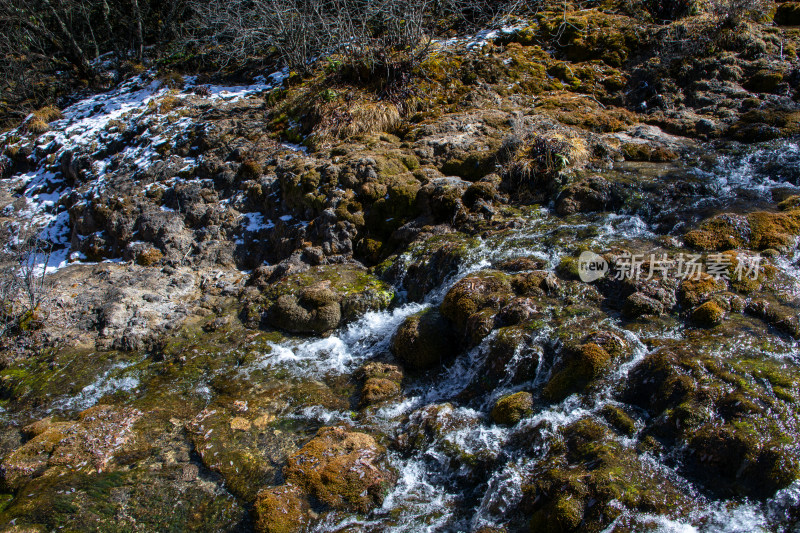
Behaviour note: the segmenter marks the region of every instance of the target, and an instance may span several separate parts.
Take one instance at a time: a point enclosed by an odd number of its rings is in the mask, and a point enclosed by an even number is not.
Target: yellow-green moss
[[[587,343],[574,349],[566,350],[561,363],[543,390],[544,397],[551,401],[557,401],[586,386],[606,368],[610,362],[611,358],[607,351],[595,343]]]
[[[329,428],[321,428],[316,436],[295,454],[290,457],[284,470],[284,475],[288,482],[300,487],[324,504],[334,509],[347,510],[365,513],[382,501],[386,491],[394,480],[394,474],[381,465],[380,461],[386,450],[372,437],[364,433],[348,431],[342,428]]]
[[[257,533],[300,533],[310,521],[310,506],[305,496],[300,489],[292,485],[285,485],[262,490],[258,495],[254,507],[256,520],[255,529]]]
[[[469,318],[487,308],[495,311],[510,298],[512,293],[508,277],[505,273],[487,270],[464,278],[454,285],[447,293],[441,306],[441,311],[444,316],[451,320],[458,330],[463,333],[467,333]]]
[[[520,421],[523,417],[532,413],[533,405],[533,398],[531,394],[525,391],[521,391],[501,398],[495,403],[490,415],[493,421],[498,424],[509,425],[513,425]]]

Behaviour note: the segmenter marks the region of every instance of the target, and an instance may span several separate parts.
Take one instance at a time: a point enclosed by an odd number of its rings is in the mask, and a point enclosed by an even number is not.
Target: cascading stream
[[[533,379],[517,384],[502,382],[493,391],[462,406],[457,398],[477,380],[492,335],[435,374],[410,381],[401,402],[384,406],[359,419],[356,426],[388,432],[426,406],[455,401],[446,411],[447,415],[475,421],[441,435],[436,442],[410,455],[391,452],[391,461],[400,478],[379,509],[362,519],[331,513],[322,528],[330,531],[357,525],[366,530],[413,531],[469,530],[489,525],[502,526],[505,514],[520,502],[523,483],[536,461],[544,457],[560,429],[587,416],[601,421],[600,412],[607,405],[620,405],[616,395],[631,371],[641,360],[658,348],[647,348],[647,342],[655,337],[683,338],[681,330],[638,333],[627,328],[617,319],[611,318],[602,326],[621,335],[632,348],[632,355],[618,366],[603,388],[584,398],[574,394],[559,402],[540,409],[512,428],[499,427],[486,419],[493,402],[504,394],[543,386],[552,365],[539,365]],[[405,304],[391,312],[372,313],[330,338],[300,343],[276,344],[258,365],[285,364],[304,377],[346,373],[368,360],[386,354],[390,337],[404,318],[428,306],[438,306],[448,289],[458,280],[504,259],[526,255],[545,259],[551,270],[574,244],[562,238],[556,246],[548,236],[557,232],[560,237],[593,228],[594,234],[589,242],[601,248],[620,242],[656,240],[657,236],[637,215],[607,215],[553,226],[553,216],[544,210],[527,221],[524,227],[482,241],[469,255],[457,274],[428,294],[423,304]],[[800,491],[795,485],[781,491],[763,505],[715,500],[682,476],[674,464],[662,463],[656,455],[646,454],[645,461],[697,497],[697,507],[688,521],[648,515],[633,516],[623,505],[620,516],[606,529],[610,531],[627,520],[654,524],[657,531],[735,532],[765,528],[781,519],[782,510],[797,502]],[[736,196],[736,189],[749,189],[765,195],[785,182],[766,180],[753,167],[763,168],[767,157],[760,151],[738,159],[723,158],[714,170],[696,171],[701,178],[713,181],[722,195]],[[466,453],[493,457],[492,471],[481,484],[474,508],[464,508],[464,501],[457,488],[458,478],[470,474],[441,453],[440,446],[454,446]],[[504,449],[507,442],[519,435],[527,435],[535,427],[540,434],[532,449]],[[300,416],[312,416],[324,423],[349,419],[347,413],[305,412]],[[797,281],[796,256],[779,262],[780,268]],[[530,343],[538,345],[547,343],[549,332],[546,327],[535,334]],[[631,447],[636,434],[618,440],[622,446]],[[790,159],[798,146],[791,143],[783,157]],[[750,174],[758,177],[756,182],[745,179]]]

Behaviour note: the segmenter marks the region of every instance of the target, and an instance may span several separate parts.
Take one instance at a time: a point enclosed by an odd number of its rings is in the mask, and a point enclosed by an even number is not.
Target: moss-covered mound
[[[531,394],[523,391],[500,398],[495,404],[490,415],[493,421],[499,424],[508,425],[514,425],[523,417],[532,413],[533,409],[533,398]]]
[[[364,433],[351,431],[338,427],[321,428],[315,437],[288,459],[284,472],[286,482],[301,488],[310,496],[327,506],[336,509],[366,512],[382,502],[387,491],[395,480],[395,474],[383,464],[385,449],[372,437]]]
[[[700,250],[728,250],[740,248],[748,248],[754,250],[776,249],[784,250],[789,246],[800,231],[800,211],[790,210],[776,213],[768,212],[754,212],[746,215],[730,214],[726,213],[715,216],[702,222],[698,229],[692,230],[684,235],[684,240],[688,245]]]
[[[458,339],[448,321],[434,308],[429,308],[419,313],[409,316],[398,329],[392,339],[391,348],[395,356],[405,365],[413,370],[424,370],[432,368],[449,359],[457,353]]]
[[[394,291],[391,286],[373,276],[365,268],[348,265],[332,265],[315,267],[295,274],[291,274],[267,284],[258,299],[265,311],[265,321],[271,326],[291,332],[320,334],[328,332],[359,317],[368,311],[386,309],[394,298]]]

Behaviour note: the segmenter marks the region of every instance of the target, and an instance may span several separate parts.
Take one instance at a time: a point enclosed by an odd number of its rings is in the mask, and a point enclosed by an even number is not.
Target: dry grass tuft
[[[57,108],[53,106],[45,106],[33,112],[33,116],[47,123],[64,118],[62,112]]]
[[[391,133],[401,124],[401,114],[397,105],[386,102],[361,100],[345,106],[333,104],[318,105],[315,109],[317,120],[312,133],[318,141],[326,142],[335,139],[345,139],[355,136],[378,133]]]
[[[349,109],[350,120],[335,132],[340,138],[373,133],[391,132],[397,127],[401,120],[400,112],[397,106],[392,103],[374,102],[359,102]]]
[[[250,179],[257,178],[263,172],[263,168],[261,164],[257,161],[253,159],[245,159],[242,163],[239,169],[240,176]]]
[[[183,105],[183,99],[177,97],[172,95],[167,95],[155,101],[151,101],[150,106],[152,111],[156,111],[160,114],[166,114]]]
[[[590,153],[584,140],[579,137],[571,137],[561,133],[549,133],[545,134],[530,134],[519,137],[514,137],[506,140],[501,158],[505,161],[504,168],[505,179],[512,189],[544,187],[555,179],[559,172],[569,167],[573,168],[582,166],[590,159]]]
[[[49,125],[43,120],[35,116],[33,116],[23,124],[23,129],[26,133],[39,134],[46,133],[49,129]]]
[[[158,76],[158,80],[165,86],[171,89],[182,89],[184,85],[184,79],[182,75],[174,71],[168,71]]]

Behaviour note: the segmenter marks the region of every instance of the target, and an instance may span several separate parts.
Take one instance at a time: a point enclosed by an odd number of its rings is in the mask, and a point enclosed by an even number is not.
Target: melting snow
[[[185,79],[185,87],[180,91],[171,90],[147,73],[131,78],[110,91],[85,98],[64,109],[63,118],[50,123],[51,130],[31,140],[22,140],[34,150],[34,158],[40,163],[37,169],[12,177],[18,182],[14,188],[24,187],[24,207],[16,214],[28,222],[31,228],[40,231],[40,238],[53,244],[53,252],[45,262],[44,256],[37,257],[38,267],[51,272],[63,267],[73,260],[81,260],[80,256],[69,255],[70,237],[69,216],[65,207],[59,204],[61,198],[74,191],[59,170],[61,160],[68,152],[76,155],[91,154],[93,167],[88,171],[87,194],[103,191],[111,169],[126,165],[134,169],[144,170],[162,158],[155,148],[178,136],[194,124],[190,117],[169,121],[165,115],[156,113],[159,101],[165,97],[234,101],[267,91],[281,84],[289,73],[285,70],[256,78],[256,83],[240,86],[205,85],[203,91],[197,91],[196,79],[190,76]],[[125,130],[134,126],[141,134],[118,154],[107,156],[102,155],[115,142],[119,141]],[[270,227],[271,221],[261,222],[252,214],[247,214],[247,227],[249,231]],[[180,172],[188,172],[199,163],[194,157],[184,157]],[[17,129],[0,136],[0,141],[22,136]],[[293,145],[285,145],[291,149],[303,150]]]

